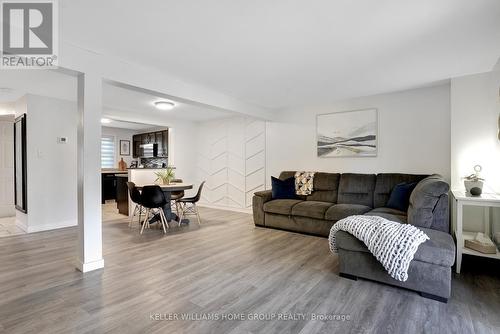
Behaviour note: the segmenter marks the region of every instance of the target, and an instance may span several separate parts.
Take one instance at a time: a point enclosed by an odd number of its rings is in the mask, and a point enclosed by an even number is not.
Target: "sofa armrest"
[[[265,190],[263,191],[259,191],[254,193],[255,196],[260,197],[262,198],[264,203],[269,201],[272,200],[272,191],[270,190]]]
[[[418,182],[410,197],[408,212],[408,223],[417,226],[439,230],[449,233],[449,201],[448,199],[449,185],[440,175],[432,175]]]
[[[265,203],[271,200],[272,200],[272,191],[271,190],[267,190],[254,193],[252,201],[253,216],[255,225],[260,226],[265,226],[265,215],[263,207]]]

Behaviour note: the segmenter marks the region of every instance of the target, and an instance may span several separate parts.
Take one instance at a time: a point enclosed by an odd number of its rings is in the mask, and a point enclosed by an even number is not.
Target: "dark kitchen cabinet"
[[[161,131],[153,132],[149,133],[137,134],[133,136],[133,158],[139,158],[144,156],[144,151],[141,145],[148,144],[157,144],[158,148],[157,157],[168,157],[168,130]]]
[[[128,186],[127,188],[128,175],[120,175],[116,177],[117,181],[116,197],[117,207],[120,214],[127,215],[128,217],[129,211],[129,207],[128,209],[129,204],[128,199]]]
[[[141,149],[142,139],[140,135],[134,135],[133,138],[133,158],[137,158],[143,156],[142,147]]]
[[[102,204],[104,204],[106,200],[116,199],[116,191],[117,181],[116,177],[114,173],[102,173]]]
[[[163,131],[159,132],[155,132],[155,141],[158,145],[158,156],[161,157],[167,157],[168,155],[168,131]]]

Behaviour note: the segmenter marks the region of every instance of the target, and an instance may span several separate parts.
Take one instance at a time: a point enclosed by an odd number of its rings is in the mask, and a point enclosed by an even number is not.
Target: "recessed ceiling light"
[[[101,118],[101,123],[103,124],[107,124],[111,123],[111,120],[106,118]]]
[[[160,110],[170,110],[174,108],[175,106],[176,105],[172,102],[166,101],[158,101],[154,102],[155,107]]]

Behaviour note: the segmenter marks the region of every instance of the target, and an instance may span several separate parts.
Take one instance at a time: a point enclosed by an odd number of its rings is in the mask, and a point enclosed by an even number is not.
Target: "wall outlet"
[[[57,140],[58,143],[61,144],[66,144],[68,142],[68,138],[66,137],[58,137]]]

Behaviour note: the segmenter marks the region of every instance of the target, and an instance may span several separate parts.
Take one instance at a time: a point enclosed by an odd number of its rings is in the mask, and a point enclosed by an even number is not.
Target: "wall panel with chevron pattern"
[[[245,209],[251,207],[252,196],[254,192],[265,189],[265,179],[266,175],[265,166],[265,122],[257,119],[242,117],[235,117],[226,119],[200,123],[197,175],[199,181],[206,180],[207,184],[202,196],[202,203],[210,205]]]

